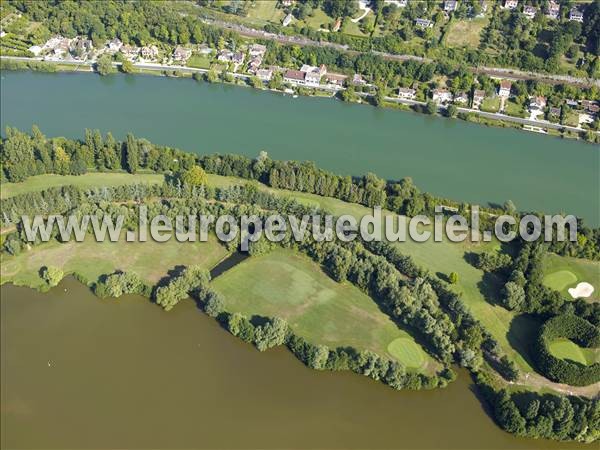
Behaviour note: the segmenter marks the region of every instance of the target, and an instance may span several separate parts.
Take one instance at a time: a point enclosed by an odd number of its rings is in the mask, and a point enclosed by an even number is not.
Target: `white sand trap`
[[[568,292],[572,297],[573,299],[590,297],[594,291],[594,287],[590,283],[584,282],[579,282],[575,288],[568,288]]]

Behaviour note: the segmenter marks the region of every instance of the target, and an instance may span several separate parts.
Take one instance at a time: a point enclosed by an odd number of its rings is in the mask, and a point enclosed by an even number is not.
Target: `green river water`
[[[260,353],[227,333],[189,302],[184,302],[168,314],[140,297],[130,296],[117,300],[98,300],[84,286],[69,278],[46,294],[8,285],[1,286],[1,445],[5,448],[282,448],[531,449],[591,448],[584,445],[520,439],[503,432],[493,423],[472,390],[466,371],[445,390],[398,392],[363,377],[348,373],[316,372],[305,367],[283,348]],[[361,174],[369,170],[389,178],[411,175],[422,189],[450,197],[479,202],[512,200],[521,208],[577,213],[598,224],[599,151],[592,145],[459,122],[320,99],[287,97],[240,88],[153,77],[98,77],[94,75],[3,72],[1,87],[1,124],[27,128],[36,122],[47,135],[82,136],[85,127],[112,131],[121,138],[128,130],[153,141],[199,152],[231,152],[255,155],[264,148],[274,158],[315,160],[318,165],[340,173]]]
[[[519,209],[578,214],[597,227],[600,223],[600,149],[593,144],[544,136],[512,129],[500,129],[406,112],[380,109],[321,98],[296,98],[239,87],[195,82],[189,79],[168,79],[163,77],[118,75],[105,77],[87,74],[49,74],[26,72],[2,72],[1,89],[1,124],[28,129],[35,123],[49,136],[82,137],[85,128],[98,128],[122,138],[128,131],[155,142],[201,153],[240,153],[255,157],[263,149],[274,159],[313,160],[319,166],[341,174],[361,175],[371,171],[382,177],[396,179],[410,175],[422,190],[462,201],[485,203],[512,200]]]

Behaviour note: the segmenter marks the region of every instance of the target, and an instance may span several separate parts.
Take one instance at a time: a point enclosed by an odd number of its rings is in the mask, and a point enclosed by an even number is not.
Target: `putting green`
[[[399,361],[407,367],[412,368],[421,368],[425,362],[425,356],[423,352],[415,342],[409,338],[402,337],[394,340],[387,346],[387,351]]]
[[[568,287],[573,284],[577,282],[578,278],[574,273],[568,270],[561,270],[554,272],[547,275],[543,278],[543,283],[547,286],[551,288],[560,292]]]
[[[561,338],[562,339],[557,339],[550,343],[548,347],[551,354],[557,358],[574,361],[586,365],[595,363],[596,357],[594,349],[581,348],[569,339]]]

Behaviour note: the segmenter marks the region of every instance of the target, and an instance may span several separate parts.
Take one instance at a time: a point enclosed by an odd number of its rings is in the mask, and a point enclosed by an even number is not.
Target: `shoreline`
[[[545,121],[533,120],[457,106],[457,114],[454,118],[447,115],[448,105],[438,105],[436,113],[430,115],[462,120],[467,122],[502,128],[510,127],[518,130],[531,132],[557,137],[580,140],[586,142],[595,143],[581,136],[590,130]],[[22,70],[41,71],[30,63],[54,68],[53,72],[64,72],[95,73],[93,67],[95,63],[91,61],[50,61],[39,58],[0,56],[0,61],[9,61],[25,64],[25,67],[20,67],[5,69],[18,71]],[[129,75],[146,75],[183,78],[191,78],[198,74],[203,75],[209,73],[208,69],[171,65],[163,65],[155,63],[134,63],[133,65],[137,70]],[[406,110],[428,115],[422,111],[428,103],[415,100],[402,99],[395,97],[386,96],[380,106],[384,108]],[[233,84],[219,79],[214,83],[231,84],[242,86],[251,87],[255,89],[287,94],[286,90],[275,90],[267,88],[254,88],[246,83],[253,77],[251,75],[232,72],[227,73],[233,77]],[[294,95],[302,95],[308,97],[334,97],[345,89],[338,89],[322,86],[311,88],[312,93],[300,92],[294,88]],[[350,101],[349,103],[370,104],[371,95],[362,93],[359,97],[359,101]],[[119,69],[120,63],[112,62],[113,68]],[[600,138],[600,131],[592,131],[596,136]]]

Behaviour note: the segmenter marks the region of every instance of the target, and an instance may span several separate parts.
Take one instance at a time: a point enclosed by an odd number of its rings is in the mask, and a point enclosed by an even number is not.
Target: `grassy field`
[[[568,293],[568,289],[574,287],[580,282],[589,282],[594,288],[594,293],[586,300],[595,301],[600,301],[600,262],[580,259],[549,254],[544,263],[544,274],[543,283],[547,286],[560,292],[568,298],[572,298]]]
[[[478,48],[482,31],[488,23],[488,16],[469,20],[458,20],[452,23],[445,40],[446,44],[450,47],[463,47]]]
[[[497,243],[471,243],[466,241],[462,243],[453,243],[446,240],[439,242],[429,241],[422,243],[417,243],[410,240],[396,244],[404,254],[410,255],[418,265],[428,269],[433,273],[446,276],[452,271],[459,273],[459,282],[452,287],[458,292],[474,316],[488,329],[504,350],[518,365],[522,370],[530,372],[534,370],[528,360],[527,351],[530,343],[529,329],[537,329],[537,323],[527,316],[520,316],[517,321],[515,314],[496,304],[501,286],[501,281],[492,276],[487,275],[467,262],[465,258],[468,253],[476,253],[500,248]],[[318,206],[336,215],[349,214],[361,218],[372,211],[361,205],[344,202],[340,200],[316,195],[264,188],[270,191],[294,198],[306,205]]]
[[[505,104],[505,113],[508,115],[515,117],[526,117],[528,116],[524,108],[520,105],[511,100],[507,100]]]
[[[128,173],[110,173],[92,172],[82,176],[46,174],[34,176],[29,178],[24,182],[16,183],[2,183],[2,187],[0,190],[0,198],[7,198],[25,193],[40,191],[52,187],[71,185],[75,185],[84,188],[99,186],[113,186],[138,183],[162,183],[164,180],[164,176],[159,174],[137,174],[133,175]]]
[[[500,98],[498,97],[488,97],[483,100],[483,101],[480,108],[482,111],[495,113],[499,111],[500,105]]]
[[[278,23],[282,21],[284,14],[283,10],[276,8],[278,2],[270,0],[255,0],[249,8],[247,17],[250,19],[255,19]]]
[[[189,67],[205,69],[209,69],[211,65],[211,60],[208,56],[196,54],[194,54],[188,59],[187,64],[188,68]]]
[[[212,268],[227,255],[226,249],[212,235],[207,242],[180,243],[173,239],[164,243],[159,243],[150,239],[146,242],[96,242],[90,237],[80,243],[74,241],[62,244],[54,241],[37,246],[34,250],[25,251],[17,256],[8,256],[2,255],[0,267],[0,283],[11,282],[15,284],[37,288],[45,284],[39,276],[40,267],[51,265],[62,268],[65,274],[77,274],[88,283],[95,282],[99,276],[119,270],[136,272],[144,281],[155,284],[171,270],[180,265],[201,265],[207,269]]]
[[[335,282],[321,270],[319,266],[307,257],[288,250],[278,249],[268,254],[248,259],[213,280],[214,288],[224,295],[227,310],[241,312],[247,315],[277,316],[285,319],[296,333],[311,342],[324,344],[332,347],[349,345],[359,349],[368,349],[387,357],[399,360],[408,367],[417,370],[424,369],[434,362],[409,335],[397,327],[388,316],[380,311],[374,301],[351,284]]]
[[[570,340],[562,338],[564,339],[557,339],[549,344],[549,350],[552,355],[558,358],[569,360],[586,365],[590,365],[600,361],[600,349],[582,348]]]

